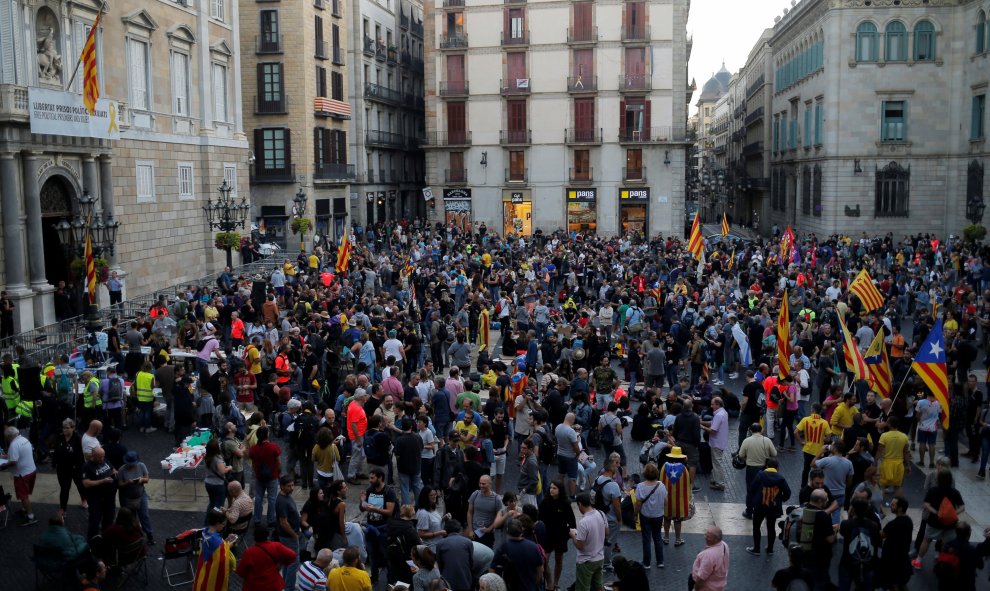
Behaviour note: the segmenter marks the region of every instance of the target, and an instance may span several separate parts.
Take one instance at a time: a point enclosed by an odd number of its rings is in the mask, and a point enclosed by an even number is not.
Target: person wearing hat
[[[684,544],[681,534],[682,521],[689,518],[692,492],[691,473],[687,465],[688,456],[684,453],[680,447],[674,446],[667,455],[667,461],[660,470],[660,481],[665,487],[667,491],[664,509],[664,543],[669,542],[669,534],[671,523],[674,524],[676,538],[674,547],[678,547]]]
[[[145,464],[141,462],[137,452],[132,450],[127,452],[124,457],[124,463],[117,472],[117,483],[119,491],[120,508],[127,508],[134,512],[139,518],[142,528],[146,535],[148,544],[153,546],[155,542],[149,513],[147,492],[145,486],[150,479],[150,473]]]

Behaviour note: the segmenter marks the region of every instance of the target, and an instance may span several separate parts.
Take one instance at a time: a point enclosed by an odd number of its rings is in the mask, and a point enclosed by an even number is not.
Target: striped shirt
[[[321,567],[312,561],[309,561],[301,564],[297,572],[296,586],[294,591],[326,591],[327,587],[327,580],[326,575]]]

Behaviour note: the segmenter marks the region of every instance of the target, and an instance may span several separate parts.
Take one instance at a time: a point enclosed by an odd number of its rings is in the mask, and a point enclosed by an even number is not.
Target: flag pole
[[[82,52],[81,50],[73,70],[72,76],[70,78],[66,88],[71,88],[78,71],[79,67],[82,62]],[[103,0],[100,7],[96,21],[94,21],[94,30],[99,23],[103,14],[104,14],[107,4],[107,0]]]
[[[914,370],[912,366],[906,373],[895,395],[891,400],[891,406],[893,406],[893,403],[896,402],[901,390],[906,382],[907,379]]]

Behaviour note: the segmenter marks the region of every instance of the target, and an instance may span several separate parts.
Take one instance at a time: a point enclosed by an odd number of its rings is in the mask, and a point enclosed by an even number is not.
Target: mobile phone
[[[406,563],[410,568],[415,567],[415,565],[414,561],[410,560],[407,560]]]

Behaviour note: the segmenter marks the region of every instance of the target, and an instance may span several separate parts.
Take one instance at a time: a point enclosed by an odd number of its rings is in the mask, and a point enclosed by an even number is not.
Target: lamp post
[[[250,206],[243,197],[238,204],[235,197],[231,197],[232,188],[225,179],[218,189],[219,195],[218,200],[212,201],[208,196],[207,203],[202,207],[206,213],[210,230],[215,229],[225,233],[244,227]],[[232,267],[232,256],[231,247],[228,242],[225,246],[227,267]]]
[[[294,204],[292,208],[293,217],[296,219],[301,219],[305,217],[307,197],[301,186],[293,198]],[[305,233],[304,228],[300,227],[300,250],[305,251]]]
[[[105,254],[113,255],[116,238],[121,224],[108,212],[101,216],[95,212],[96,198],[91,195],[88,190],[84,190],[82,195],[77,198],[78,212],[71,221],[64,218],[54,226],[67,258],[81,258],[85,256],[87,234],[91,238],[93,258],[98,258]],[[86,312],[86,329],[91,336],[102,328],[94,296],[87,301]],[[85,279],[83,280],[84,292],[88,295],[88,286]],[[83,265],[83,273],[85,278],[85,259]]]

